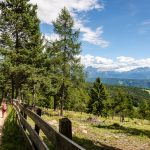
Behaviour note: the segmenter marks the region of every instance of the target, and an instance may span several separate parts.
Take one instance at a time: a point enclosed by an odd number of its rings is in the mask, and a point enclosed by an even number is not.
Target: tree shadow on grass
[[[79,138],[75,136],[73,138],[74,143],[75,142],[87,150],[122,150],[120,149],[115,147],[109,146],[97,141],[95,145],[94,141],[88,139],[80,138]],[[43,137],[42,136],[43,140],[46,144],[50,150],[55,150],[55,146],[44,136]]]
[[[150,137],[150,130],[145,130],[128,127],[125,127],[120,125],[116,123],[115,123],[111,125],[98,125],[93,127],[102,128],[111,129],[118,130],[119,133],[125,133],[131,135],[143,136],[143,135],[148,137],[149,139]]]
[[[120,149],[115,147],[109,146],[98,141],[97,140],[95,145],[94,141],[87,139],[75,137],[73,137],[73,141],[74,141],[79,144],[79,145],[83,147],[87,150],[122,150]]]
[[[44,142],[50,150],[55,150],[55,146],[53,145],[51,141],[50,142],[46,136],[42,136],[42,138]]]
[[[20,130],[20,127],[19,127],[17,122],[15,110],[13,109],[12,109],[7,117],[5,121],[4,126],[2,131],[3,131],[2,141],[1,150],[27,150],[28,148],[23,136]]]

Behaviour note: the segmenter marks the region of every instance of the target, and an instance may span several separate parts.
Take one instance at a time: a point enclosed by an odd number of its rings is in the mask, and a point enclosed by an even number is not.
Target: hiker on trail
[[[3,118],[7,110],[7,105],[5,99],[2,103],[2,118]]]

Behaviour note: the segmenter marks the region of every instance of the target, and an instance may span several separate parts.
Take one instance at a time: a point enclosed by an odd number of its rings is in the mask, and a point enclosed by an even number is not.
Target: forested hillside
[[[141,88],[129,87],[128,86],[136,86],[136,82],[132,80],[124,81],[118,79],[120,84],[118,85],[129,85],[127,86],[121,86],[104,84],[105,83],[109,83],[109,79],[105,82],[100,78],[94,78],[93,82],[87,82],[88,75],[84,71],[84,67],[81,63],[80,57],[82,46],[80,35],[80,29],[75,28],[76,23],[68,9],[64,7],[59,14],[56,19],[51,22],[54,33],[59,37],[54,40],[49,40],[40,32],[40,21],[37,15],[37,5],[30,4],[29,0],[6,0],[4,1],[0,1],[0,101],[12,102],[17,99],[19,102],[24,103],[28,106],[35,108],[35,106],[52,111],[52,109],[55,116],[64,117],[64,109],[67,113],[68,117],[71,113],[71,119],[74,119],[75,111],[79,115],[76,120],[80,127],[80,123],[84,124],[88,124],[87,126],[92,134],[90,134],[92,140],[91,142],[95,147],[95,139],[100,137],[97,133],[99,132],[99,128],[104,127],[111,129],[121,129],[125,131],[137,133],[146,136],[147,131],[144,130],[144,132],[139,129],[132,129],[129,123],[127,127],[120,126],[127,120],[136,119],[141,119],[141,123],[146,118],[146,123],[150,121],[150,95],[149,91],[141,87],[145,87],[149,88],[149,81],[138,80],[138,86]],[[119,118],[118,124],[115,121],[113,125],[104,126],[105,120]],[[76,141],[84,145],[87,142],[90,148],[89,140],[85,139],[81,140],[74,137]],[[84,112],[88,118],[83,120],[79,119]],[[99,119],[105,118],[104,122],[97,121],[97,117]],[[93,34],[90,29],[84,27],[84,30],[88,30],[88,32]],[[101,32],[101,28],[97,28],[96,32]],[[94,118],[95,124],[93,125],[91,120]],[[107,132],[109,139],[110,135],[106,130],[104,134]],[[96,127],[96,131],[92,130]],[[119,120],[122,124],[119,125]],[[103,138],[105,142],[107,139]],[[87,135],[86,138],[90,138]],[[150,137],[149,132],[148,135]]]
[[[139,79],[141,80],[137,79],[129,79],[115,78],[101,78],[103,83],[105,84],[112,85],[126,86],[133,87],[145,88],[150,89],[150,80],[146,79]],[[94,78],[87,78],[88,83],[89,82],[92,82],[96,79]]]
[[[63,8],[57,18],[52,22],[54,31],[60,37],[53,41],[49,41],[42,36],[39,28],[40,22],[37,16],[37,6],[29,4],[27,0],[24,0],[23,3],[8,0],[0,2],[0,7],[1,11],[0,18],[0,28],[1,32],[0,37],[0,54],[2,59],[0,61],[0,78],[1,100],[5,98],[10,99],[18,99],[30,105],[36,105],[49,108],[58,109],[60,110],[60,115],[63,116],[63,109],[93,113],[98,116],[111,116],[118,115],[123,118],[127,116],[128,117],[149,118],[149,109],[150,105],[149,100],[150,97],[148,93],[142,89],[116,86],[105,86],[102,82],[100,78],[98,78],[92,83],[86,83],[86,76],[84,72],[83,67],[80,62],[80,57],[79,57],[81,50],[81,43],[79,39],[80,30],[74,29],[74,21],[67,8]]]
[[[113,95],[112,93],[116,93],[118,90],[122,90],[129,96],[130,96],[136,106],[137,105],[142,101],[145,100],[148,102],[150,102],[150,96],[149,92],[145,89],[134,87],[118,86],[114,86],[106,85],[107,90]]]

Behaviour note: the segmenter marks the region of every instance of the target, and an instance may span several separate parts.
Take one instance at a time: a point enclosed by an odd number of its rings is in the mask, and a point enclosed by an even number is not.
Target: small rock
[[[83,133],[87,134],[87,130],[82,130],[82,134]]]
[[[79,126],[80,129],[86,129],[86,127],[84,126]]]
[[[100,123],[99,119],[98,121],[96,117],[90,117],[86,120],[89,122],[94,123]]]
[[[50,125],[56,125],[57,123],[57,121],[56,120],[52,120],[48,122]]]
[[[113,136],[117,139],[119,139],[119,136],[115,136],[117,135]]]

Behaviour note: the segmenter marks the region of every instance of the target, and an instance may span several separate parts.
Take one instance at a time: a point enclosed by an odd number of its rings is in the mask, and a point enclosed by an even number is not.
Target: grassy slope
[[[5,121],[3,129],[2,146],[1,150],[28,150],[27,144],[25,142],[23,136],[17,123],[15,111],[13,110],[11,106],[9,106],[8,111],[8,116],[6,120]]]
[[[116,117],[113,121],[111,118],[106,119],[104,118],[98,118],[96,119],[100,122],[92,123],[87,121],[87,118],[91,117],[95,117],[91,115],[84,113],[82,115],[79,112],[65,111],[64,115],[69,118],[72,122],[73,132],[73,140],[88,150],[102,150],[109,149],[114,150],[112,149],[135,150],[149,150],[150,148],[150,122],[146,120],[138,120],[140,119],[128,120],[126,117],[126,122],[122,123],[119,122],[119,118]],[[16,123],[13,119],[14,119],[14,112],[11,112],[9,118],[12,118],[6,121],[6,126],[4,130],[3,149],[4,150],[9,150],[13,149],[18,150],[23,150],[27,149],[24,144],[23,139],[23,138]],[[42,115],[42,118],[49,123],[57,130],[58,130],[58,125],[59,119],[62,117],[58,116],[58,112],[53,112],[52,110],[48,110],[51,115]],[[54,149],[54,148],[51,143],[47,140],[43,133],[41,131],[40,135],[43,140],[47,143],[50,149]],[[30,120],[32,119],[28,119],[28,121],[32,126],[34,129],[34,123]]]
[[[109,119],[105,120],[104,118],[99,118],[97,119],[101,122],[97,123],[93,123],[86,121],[88,117],[93,116],[85,113],[84,112],[81,116],[81,113],[70,112],[66,111],[65,114],[72,122],[73,130],[73,140],[75,141],[88,150],[92,150],[111,149],[116,149],[133,150],[137,150],[141,149],[144,150],[148,150],[150,146],[150,126],[149,122],[145,120],[143,121],[137,119],[131,120],[128,123],[128,119],[125,120],[127,121],[123,123],[119,123],[119,118],[115,118],[115,120]],[[50,111],[51,115],[51,116],[44,115],[41,117],[47,121],[52,124],[53,127],[57,130],[58,130],[58,122],[60,118],[57,114],[58,113],[54,112]]]

